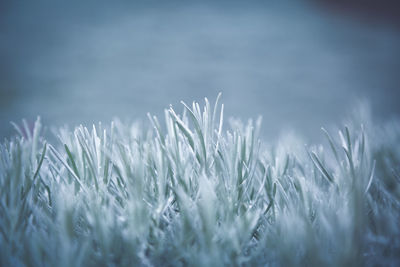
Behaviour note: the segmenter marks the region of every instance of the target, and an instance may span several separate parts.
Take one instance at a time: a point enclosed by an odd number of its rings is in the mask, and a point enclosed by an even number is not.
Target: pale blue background
[[[263,135],[274,138],[287,128],[307,137],[319,136],[319,127],[341,122],[359,99],[368,99],[378,120],[399,116],[400,52],[400,28],[394,21],[343,12],[319,5],[314,1],[280,1],[255,2],[222,1],[217,4],[213,1],[128,1],[124,2],[100,1],[68,1],[64,3],[53,1],[11,1],[1,4],[0,27],[0,135],[2,139],[13,133],[9,122],[27,118],[31,123],[39,114],[46,125],[89,124],[100,120],[107,123],[115,116],[125,119],[145,119],[147,111],[158,115],[171,104],[179,107],[179,101],[203,100],[204,95],[213,100],[218,92],[222,92],[227,114],[246,119],[260,115],[264,116]]]

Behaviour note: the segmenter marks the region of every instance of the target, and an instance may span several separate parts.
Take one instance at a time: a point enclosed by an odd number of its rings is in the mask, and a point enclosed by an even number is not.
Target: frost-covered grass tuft
[[[260,121],[244,125],[237,121],[232,123],[228,131],[223,130],[223,107],[217,103],[212,108],[206,99],[204,109],[195,103],[180,115],[171,108],[165,111],[165,123],[160,123],[157,118],[149,116],[152,127],[129,126],[116,122],[106,129],[100,126],[91,129],[81,126],[72,131],[64,129],[58,131],[59,142],[48,143],[41,134],[41,123],[37,121],[32,132],[27,126],[16,127],[20,135],[0,145],[0,266],[6,266],[239,266],[287,266],[298,265],[319,266],[400,265],[400,123],[394,122],[378,126],[368,121],[355,121],[337,131],[322,132],[326,137],[325,145],[306,146],[295,137],[283,139],[276,145],[271,147],[260,141],[258,135]]]

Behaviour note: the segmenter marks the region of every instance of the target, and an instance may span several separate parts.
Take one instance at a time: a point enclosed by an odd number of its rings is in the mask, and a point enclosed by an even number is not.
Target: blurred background
[[[393,0],[358,0],[200,1],[37,1],[21,1],[1,0],[0,6],[0,140],[14,133],[10,121],[20,122],[25,117],[31,124],[39,114],[45,125],[74,125],[82,123],[88,125],[101,121],[107,124],[116,116],[124,120],[146,119],[147,112],[160,116],[170,103],[181,112],[179,101],[202,101],[205,96],[214,101],[219,91],[223,93],[226,115],[246,119],[263,115],[263,136],[274,139],[288,128],[309,139],[320,135],[320,127],[338,123],[352,110],[359,100],[368,101],[377,120],[383,120],[400,115],[400,26],[399,5]]]

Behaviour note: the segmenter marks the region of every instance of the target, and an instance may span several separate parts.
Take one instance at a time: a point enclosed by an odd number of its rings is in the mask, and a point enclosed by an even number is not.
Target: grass
[[[320,132],[326,136],[326,145],[305,146],[295,136],[284,138],[272,147],[259,140],[260,120],[244,124],[234,121],[226,132],[223,128],[223,105],[216,104],[212,107],[206,99],[203,110],[196,102],[190,107],[184,104],[184,114],[176,114],[172,108],[165,111],[165,120],[162,125],[157,118],[149,116],[151,127],[123,124],[117,121],[107,128],[100,126],[90,129],[80,126],[73,130],[61,129],[57,132],[58,142],[52,144],[43,138],[40,120],[36,122],[32,132],[26,124],[16,127],[18,134],[9,141],[5,140],[0,147],[0,266],[7,266],[243,266],[294,266],[298,265],[319,266],[371,266],[375,265],[398,266],[400,261],[400,124],[396,121],[379,125],[365,119],[351,121],[337,133]]]

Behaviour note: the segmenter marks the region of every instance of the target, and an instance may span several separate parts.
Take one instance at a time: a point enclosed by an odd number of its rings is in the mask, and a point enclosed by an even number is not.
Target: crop
[[[203,110],[196,102],[190,107],[184,104],[184,112],[178,115],[172,108],[166,109],[164,123],[149,115],[149,126],[136,124],[127,125],[115,120],[108,128],[99,125],[90,129],[80,126],[73,130],[59,129],[55,135],[59,140],[53,143],[44,138],[39,118],[32,131],[26,124],[16,127],[18,134],[0,145],[0,266],[243,266],[345,266],[400,265],[400,125],[398,120],[374,125],[368,118],[352,120],[334,134],[322,131],[326,138],[324,145],[305,145],[295,136],[283,138],[275,145],[265,144],[259,138],[260,120],[244,124],[239,121],[231,121],[230,127],[223,126],[223,105],[218,105],[218,99],[213,107],[206,98]]]

